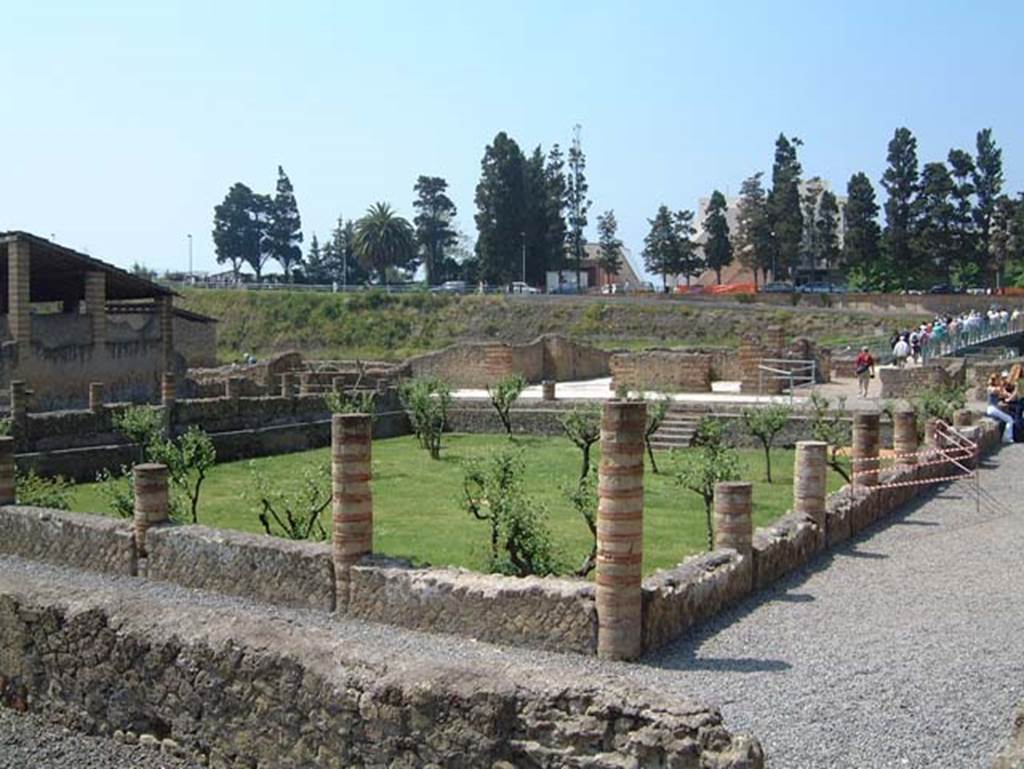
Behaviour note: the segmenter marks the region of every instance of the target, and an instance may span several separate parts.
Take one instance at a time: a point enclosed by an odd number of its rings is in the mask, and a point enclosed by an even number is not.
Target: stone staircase
[[[684,448],[689,447],[701,418],[707,414],[709,410],[696,408],[692,406],[682,407],[673,404],[669,409],[665,419],[657,431],[652,435],[651,442],[652,448],[656,450],[670,450],[674,448]]]

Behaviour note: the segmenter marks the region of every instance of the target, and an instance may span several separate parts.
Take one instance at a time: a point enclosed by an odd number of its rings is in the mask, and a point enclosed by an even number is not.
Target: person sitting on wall
[[[875,361],[865,345],[861,349],[855,361],[855,373],[857,377],[859,393],[861,397],[867,398],[870,381],[874,376]]]
[[[995,373],[990,376],[988,384],[986,415],[1002,423],[1003,427],[1002,443],[1013,443],[1013,430],[1014,418],[1001,407],[1005,404],[1004,398],[1005,390],[1004,383],[1000,374]]]
[[[1024,442],[1024,402],[1021,398],[1021,385],[1019,381],[1021,374],[1021,364],[1015,364],[1010,370],[1002,372],[1004,410],[1008,412],[1013,419],[1013,442]]]

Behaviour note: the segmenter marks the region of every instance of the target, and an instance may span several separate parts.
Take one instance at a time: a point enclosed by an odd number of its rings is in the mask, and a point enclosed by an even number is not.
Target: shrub
[[[486,461],[476,460],[467,465],[463,483],[463,502],[468,512],[477,520],[486,521],[490,524],[490,571],[498,573],[521,576],[557,574],[563,570],[546,523],[547,512],[527,495],[523,486],[524,464],[521,451],[507,450],[496,454]]]
[[[98,473],[96,479],[100,486],[100,494],[106,501],[111,513],[121,518],[129,519],[133,517],[134,511],[134,497],[132,480],[130,468],[123,466],[116,472],[105,468]]]
[[[954,412],[965,406],[967,385],[952,384],[948,386],[937,385],[924,390],[917,396],[910,401],[918,417],[919,432],[923,435],[924,423],[929,418],[938,418],[952,425]]]
[[[451,401],[451,394],[448,385],[440,379],[432,378],[415,378],[402,383],[399,389],[400,400],[408,414],[413,431],[422,447],[427,450],[432,459],[439,459],[443,432],[447,419],[447,414]]]
[[[273,487],[264,474],[258,471],[254,463],[250,463],[253,483],[247,495],[257,508],[257,514],[266,534],[294,540],[327,539],[327,532],[322,522],[323,514],[332,501],[330,474],[326,465],[308,469],[304,472],[299,488],[291,493],[285,493]]]
[[[147,406],[130,406],[122,411],[114,413],[112,422],[115,430],[123,435],[137,448],[138,456],[138,461],[145,462],[151,459],[149,448],[161,440],[163,431],[163,419],[160,411]]]
[[[71,506],[72,489],[74,484],[61,476],[47,477],[38,475],[34,470],[30,469],[27,473],[16,475],[16,494],[19,504],[62,510],[69,510]]]
[[[785,428],[792,413],[792,408],[782,404],[772,404],[764,407],[745,408],[742,412],[742,421],[746,429],[760,441],[764,449],[766,468],[766,479],[768,483],[772,483],[771,472],[771,457],[770,450],[778,434]]]
[[[839,398],[835,412],[830,409],[828,399],[812,392],[810,406],[811,432],[813,439],[827,443],[827,459],[829,467],[843,478],[846,483],[851,483],[851,467],[848,459],[840,455],[840,450],[850,444],[852,428],[844,416],[846,399]]]
[[[598,406],[575,407],[558,419],[566,435],[581,451],[581,468],[579,480],[583,481],[588,475],[590,468],[590,452],[592,447],[600,438],[601,412]]]
[[[190,426],[186,432],[174,441],[157,441],[151,444],[149,451],[152,460],[167,465],[169,480],[173,487],[183,495],[188,509],[187,513],[192,523],[198,523],[198,509],[201,489],[210,468],[216,463],[216,450],[210,437],[206,432],[194,426]]]

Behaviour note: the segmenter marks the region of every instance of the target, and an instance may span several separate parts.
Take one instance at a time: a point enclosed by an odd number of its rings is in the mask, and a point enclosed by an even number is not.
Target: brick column
[[[764,329],[762,337],[765,351],[768,354],[764,357],[782,357],[785,347],[785,332],[783,327],[779,326],[771,326]]]
[[[371,418],[364,414],[335,414],[332,418],[332,556],[335,574],[336,606],[339,613],[347,610],[350,598],[350,568],[364,556],[372,552],[373,510],[371,479]]]
[[[134,514],[133,519],[135,543],[140,555],[146,555],[145,538],[148,528],[169,520],[168,473],[166,465],[153,463],[137,464],[133,469],[134,503]]]
[[[161,372],[171,371],[173,362],[174,345],[173,338],[173,296],[163,296],[158,299],[158,307],[161,337]]]
[[[542,380],[542,399],[545,401],[556,401],[556,382],[553,380]]]
[[[0,436],[0,505],[15,504],[15,471],[14,438],[7,436]]]
[[[107,322],[106,311],[106,273],[101,271],[92,271],[85,274],[85,296],[86,312],[90,319],[92,334],[93,345],[103,344],[106,340]]]
[[[913,410],[905,409],[893,413],[893,449],[897,456],[896,460],[898,464],[911,465],[916,464],[917,459],[915,455],[918,449],[917,420],[916,414]]]
[[[13,433],[20,446],[27,446],[27,427],[28,397],[25,381],[15,380],[10,382],[10,403],[12,426]]]
[[[606,402],[603,408],[600,443],[601,455],[598,473],[596,604],[598,619],[598,656],[608,659],[636,659],[642,652],[642,556],[644,488],[643,481],[644,433],[646,418],[646,403],[616,400]]]
[[[935,417],[931,417],[926,420],[924,437],[925,445],[930,449],[937,449],[941,448],[941,441],[938,430],[939,419]]]
[[[313,384],[312,380],[313,376],[311,372],[303,372],[300,376],[300,395],[306,396],[313,394]]]
[[[878,412],[855,412],[853,416],[853,436],[852,441],[853,469],[856,474],[854,478],[854,485],[867,486],[875,486],[878,482],[879,455],[880,439],[880,420]]]
[[[103,395],[104,386],[103,382],[91,382],[89,385],[89,410],[96,414],[101,413],[104,405],[104,393]]]
[[[731,548],[746,557],[752,556],[752,538],[753,534],[752,511],[752,482],[722,482],[715,485],[714,498],[715,528],[715,547],[720,548]]]
[[[241,392],[244,380],[242,377],[232,376],[233,377],[228,377],[225,383],[225,397],[231,400],[238,400],[241,396]]]
[[[24,349],[18,350],[22,355],[27,354],[31,338],[30,293],[30,245],[27,241],[16,240],[8,244],[8,321],[11,338]]]
[[[173,372],[165,372],[161,378],[161,403],[166,408],[173,408],[176,401],[176,379]]]
[[[794,513],[801,515],[814,522],[821,532],[825,532],[825,503],[827,492],[827,443],[819,441],[798,441],[796,445],[793,491],[794,495],[793,508]]]

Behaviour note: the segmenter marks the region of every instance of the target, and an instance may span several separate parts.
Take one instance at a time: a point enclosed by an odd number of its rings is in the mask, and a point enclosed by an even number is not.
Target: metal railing
[[[964,326],[953,331],[947,330],[939,336],[933,334],[922,347],[922,361],[927,363],[931,358],[955,355],[964,349],[1001,338],[1019,334],[1024,328],[1021,317],[1006,320],[998,319],[992,320],[983,315],[965,322]]]
[[[815,387],[817,376],[817,361],[813,360],[781,358],[763,358],[758,365],[758,393],[763,395],[765,382],[781,381],[787,384],[791,403],[797,387]]]

